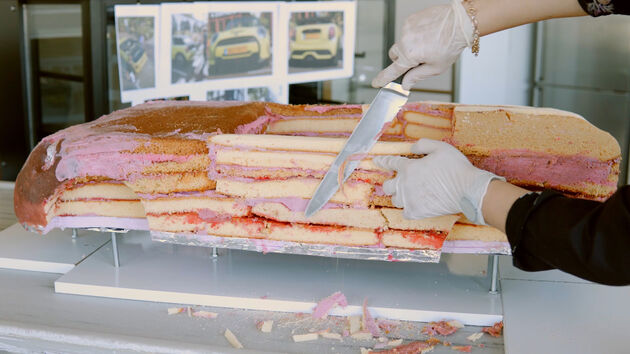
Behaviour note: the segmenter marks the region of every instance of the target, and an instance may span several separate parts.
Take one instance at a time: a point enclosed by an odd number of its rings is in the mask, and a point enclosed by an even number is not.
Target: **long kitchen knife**
[[[400,84],[392,82],[381,88],[349,138],[319,185],[307,206],[305,216],[310,217],[322,208],[340,188],[339,180],[344,183],[356,168],[364,154],[368,153],[376,142],[385,124],[393,120],[401,108],[408,100],[409,91],[403,89]],[[339,178],[339,173],[343,173],[343,178]],[[343,167],[344,171],[340,171]]]

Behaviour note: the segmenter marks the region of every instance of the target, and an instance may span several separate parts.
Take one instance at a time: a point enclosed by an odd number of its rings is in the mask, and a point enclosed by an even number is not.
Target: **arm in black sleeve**
[[[585,12],[594,17],[609,15],[614,14],[619,14],[630,15],[630,0],[577,0]]]
[[[541,194],[534,193],[525,195],[515,202],[509,211],[506,224],[506,231],[512,250],[515,266],[526,271],[550,270],[555,268],[591,281],[609,285],[630,285],[630,186],[625,186],[620,189],[604,203],[570,198],[553,191],[545,191]]]

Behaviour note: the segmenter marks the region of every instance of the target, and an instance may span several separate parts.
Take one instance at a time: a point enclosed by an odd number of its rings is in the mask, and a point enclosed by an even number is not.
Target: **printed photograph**
[[[318,70],[329,70],[343,67],[343,43],[344,13],[340,11],[329,12],[325,11],[320,11],[316,12],[292,12],[290,17],[289,26],[289,73],[295,73]]]
[[[273,51],[272,34],[272,12],[209,12],[207,22],[207,30],[209,38],[207,46],[208,70],[209,78],[227,78],[235,76],[251,76],[272,74],[272,55]]]
[[[171,83],[191,82],[204,80],[208,75],[208,27],[205,13],[197,14],[173,14],[171,20]]]
[[[169,97],[155,98],[148,99],[143,102],[163,101],[188,101],[190,100],[189,96],[177,96],[173,97]]]
[[[238,88],[237,89],[221,90],[207,91],[207,101],[260,101],[282,103],[281,92],[283,86],[280,86],[275,89],[271,87]]]
[[[154,17],[146,16],[139,17],[121,17],[117,18],[117,46],[119,62],[119,69],[121,73],[122,91],[150,88],[155,87],[155,48]]]

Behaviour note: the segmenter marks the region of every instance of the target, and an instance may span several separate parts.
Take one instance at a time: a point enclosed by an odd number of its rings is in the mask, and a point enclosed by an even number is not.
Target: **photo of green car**
[[[289,64],[290,68],[305,67],[315,68],[326,67],[340,67],[342,57],[343,23],[343,12],[338,12],[328,13],[320,12],[314,13],[300,12],[292,14],[289,30],[289,53],[290,51]]]
[[[209,43],[209,65],[211,75],[222,75],[244,71],[262,74],[271,69],[270,65],[272,56],[272,44],[270,26],[270,19],[271,13],[262,13],[258,15],[251,13],[211,13],[209,23],[212,33]]]

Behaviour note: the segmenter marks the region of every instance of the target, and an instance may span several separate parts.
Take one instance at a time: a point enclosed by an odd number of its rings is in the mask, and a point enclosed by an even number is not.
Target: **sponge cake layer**
[[[385,220],[379,210],[373,209],[365,209],[339,208],[323,209],[309,218],[306,218],[303,211],[293,211],[281,203],[264,202],[252,206],[252,213],[261,217],[282,222],[299,223],[304,223],[347,226],[354,227],[372,229],[384,228],[386,225]]]
[[[177,192],[196,191],[211,190],[215,188],[216,182],[208,178],[206,170],[202,172],[181,173],[154,175],[144,175],[133,180],[125,182],[134,192],[152,194],[159,193],[161,194]]]
[[[311,198],[320,182],[318,179],[304,178],[294,178],[285,180],[253,181],[243,181],[224,179],[218,179],[216,186],[217,192],[227,195],[241,197],[249,199],[262,198],[279,198],[294,197],[307,199]],[[346,182],[342,187],[330,200],[331,202],[352,205],[356,205],[366,207],[369,205],[369,198],[372,191],[372,185],[360,182],[354,182],[350,183]]]

